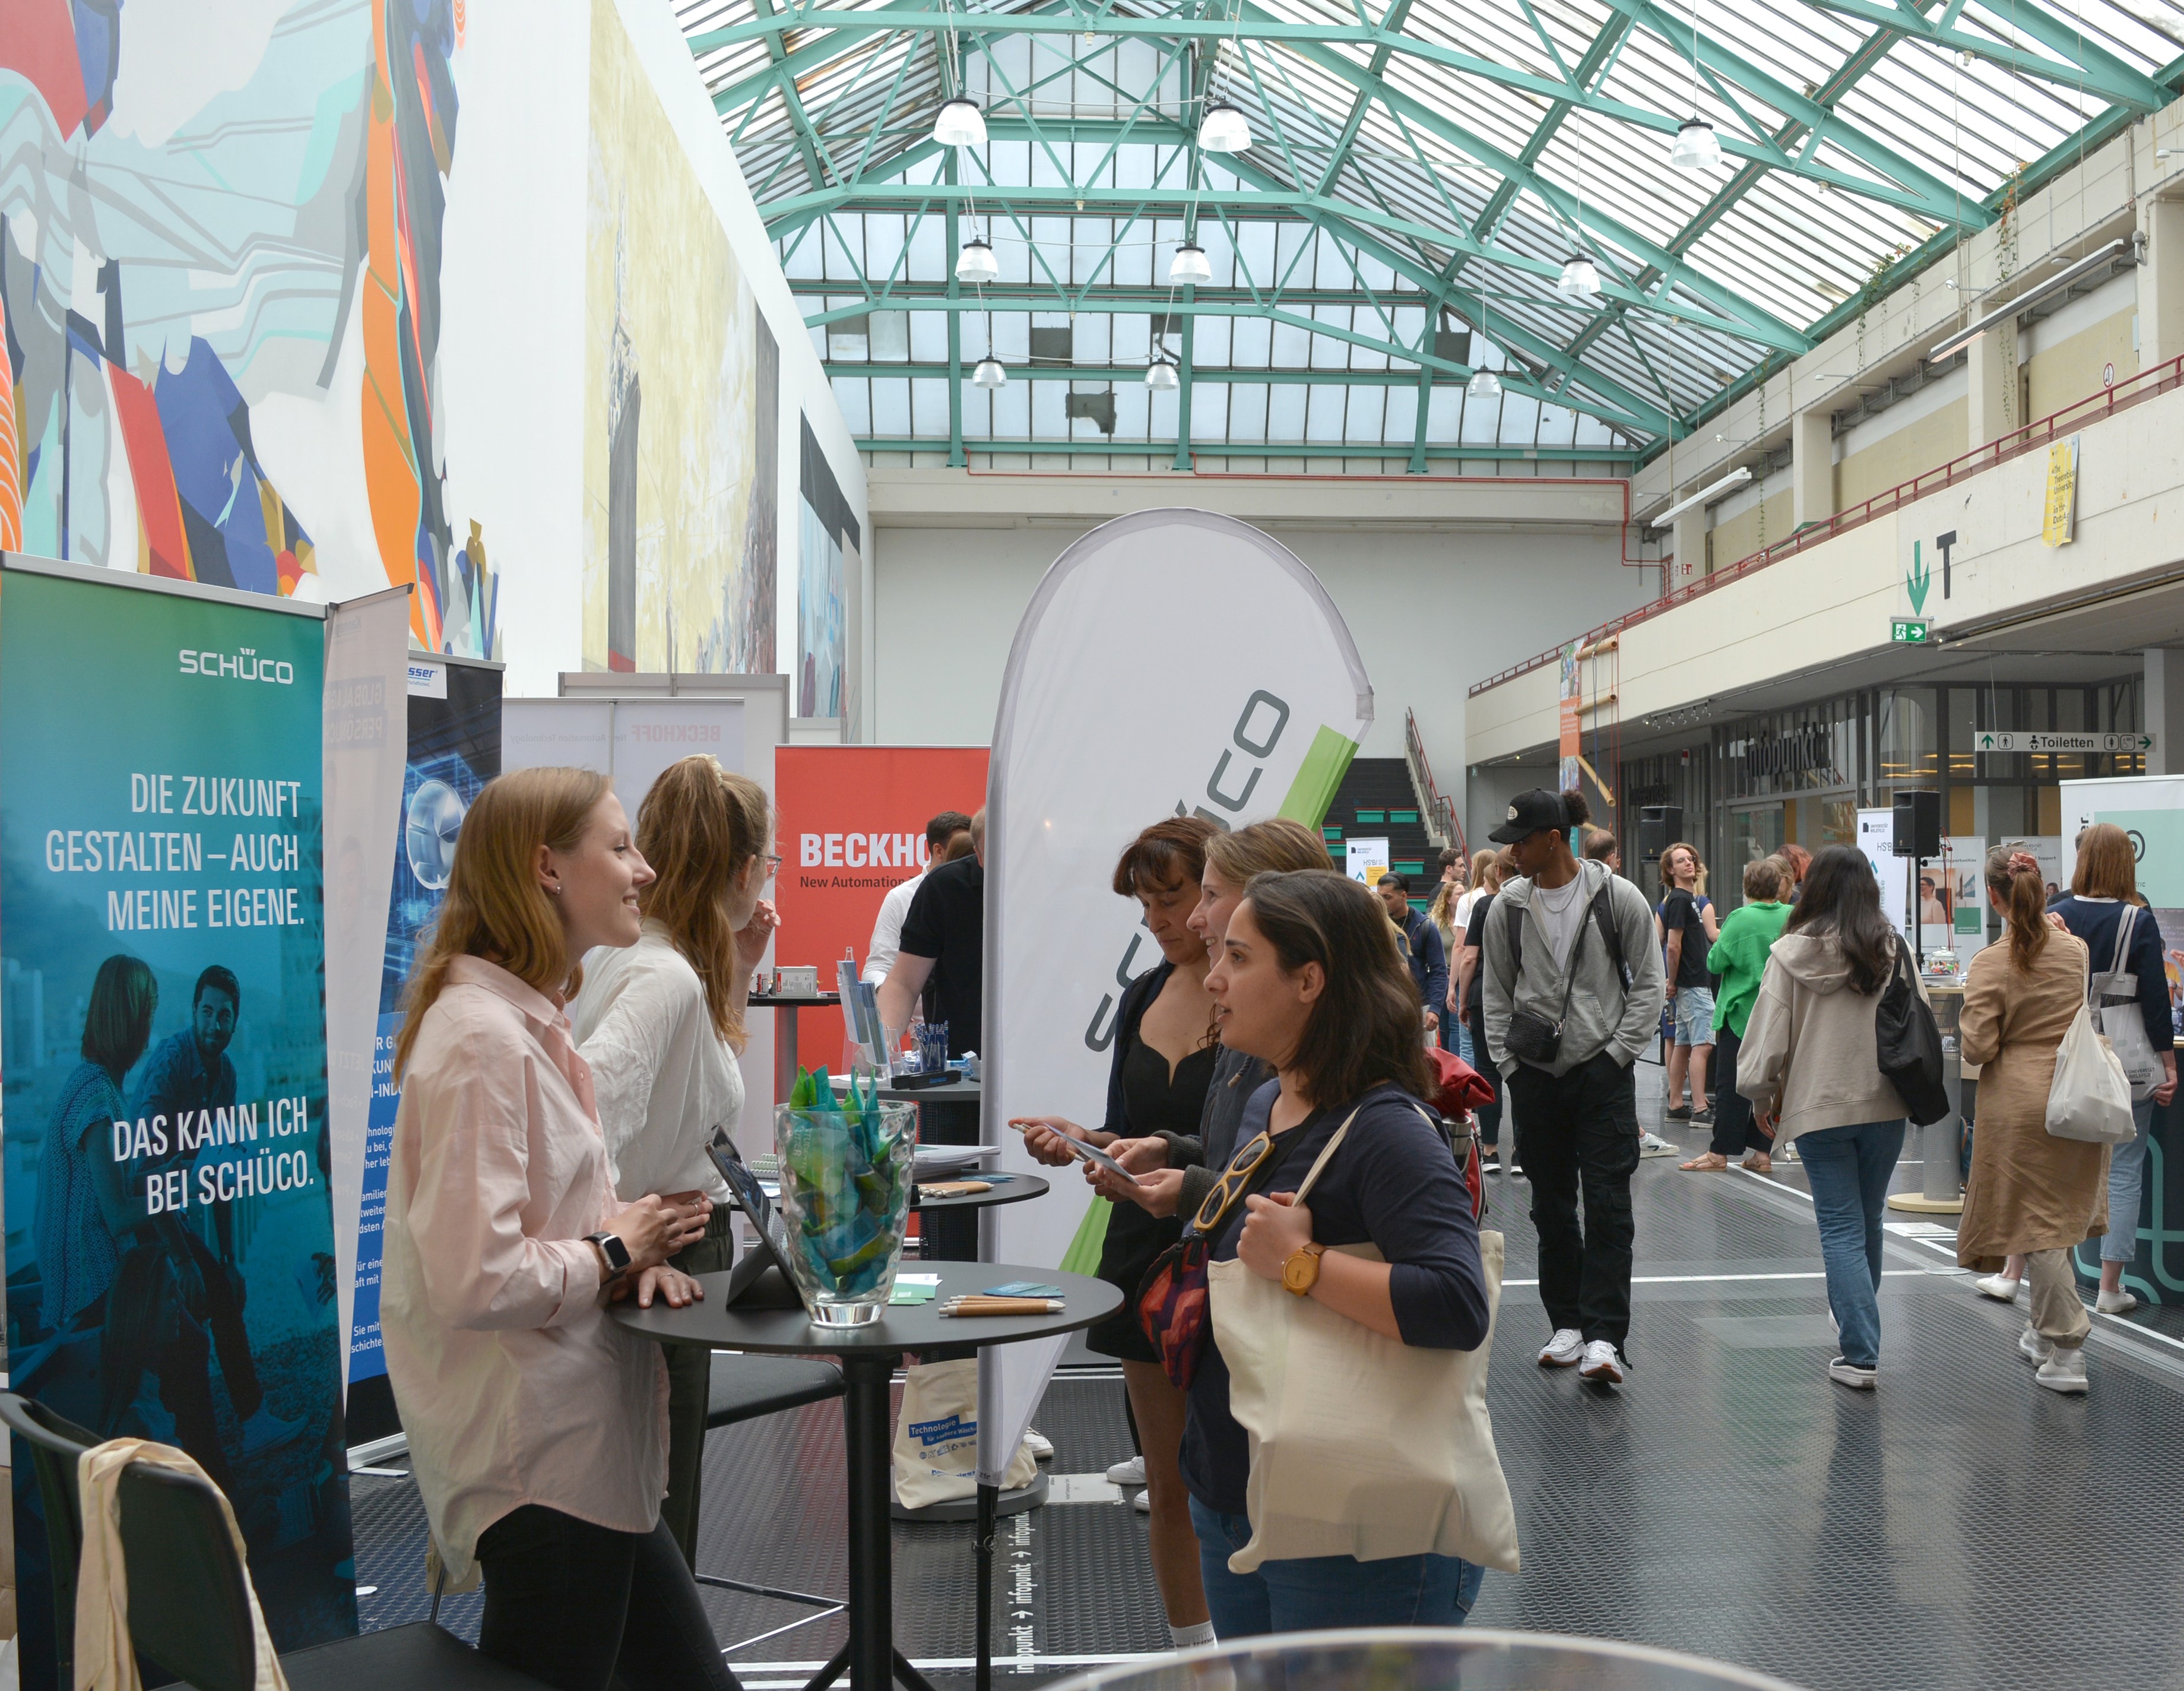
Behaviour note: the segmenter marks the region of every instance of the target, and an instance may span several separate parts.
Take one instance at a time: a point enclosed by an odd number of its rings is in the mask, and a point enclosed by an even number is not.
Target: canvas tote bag
[[[2046,1132],[2058,1138],[2115,1146],[2131,1142],[2136,1137],[2130,1085],[2122,1064],[2105,1039],[2096,1032],[2086,1005],[2081,1002],[2058,1049],[2045,1115]]]
[[[1502,1235],[1482,1229],[1479,1238],[1490,1314],[1488,1336],[1473,1352],[1407,1347],[1251,1271],[1239,1259],[1208,1264],[1213,1333],[1230,1375],[1230,1410],[1248,1437],[1247,1510],[1254,1536],[1228,1562],[1232,1572],[1251,1573],[1262,1560],[1345,1554],[1365,1561],[1434,1552],[1513,1573],[1519,1565],[1513,1503],[1495,1445],[1485,1398],[1493,1313],[1497,1308],[1503,1261]],[[1315,1161],[1296,1194],[1301,1204],[1349,1130],[1346,1121]],[[1329,1247],[1366,1261],[1384,1260],[1370,1244]]]

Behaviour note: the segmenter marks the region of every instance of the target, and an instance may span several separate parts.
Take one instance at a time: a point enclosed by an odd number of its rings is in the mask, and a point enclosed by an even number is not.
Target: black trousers
[[[1711,1152],[1736,1160],[1747,1150],[1771,1152],[1772,1142],[1758,1131],[1751,1102],[1736,1091],[1736,1069],[1741,1039],[1726,1024],[1715,1030],[1714,1104],[1716,1119],[1710,1148]]]
[[[617,1532],[535,1504],[519,1508],[488,1526],[477,1543],[485,1590],[479,1644],[482,1653],[559,1691],[738,1691],[738,1683],[726,1666],[682,1551],[664,1521],[642,1534]]]
[[[1605,1051],[1557,1077],[1524,1063],[1507,1080],[1518,1158],[1531,1184],[1533,1219],[1538,1237],[1540,1299],[1556,1329],[1576,1329],[1588,1342],[1605,1339],[1624,1348],[1629,1327],[1634,1236],[1630,1178],[1641,1158],[1632,1070]]]

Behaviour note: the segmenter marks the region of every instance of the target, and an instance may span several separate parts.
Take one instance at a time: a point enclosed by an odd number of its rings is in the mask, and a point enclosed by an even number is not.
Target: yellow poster
[[[2055,444],[2049,451],[2042,536],[2044,543],[2052,547],[2070,544],[2074,538],[2075,505],[2078,438],[2074,436],[2065,442]]]

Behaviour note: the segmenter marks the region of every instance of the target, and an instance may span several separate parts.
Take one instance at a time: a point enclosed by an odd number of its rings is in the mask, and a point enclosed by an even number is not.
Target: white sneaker
[[[1580,1368],[1580,1377],[1590,1381],[1604,1384],[1621,1384],[1624,1379],[1623,1365],[1616,1347],[1611,1342],[1593,1340],[1585,1345],[1583,1361]]]
[[[2037,1365],[2045,1365],[2051,1359],[2054,1352],[2053,1344],[2039,1333],[2036,1328],[2028,1324],[2017,1343],[2020,1353],[2027,1361]]]
[[[1681,1155],[1680,1149],[1666,1140],[1649,1131],[1641,1134],[1641,1158]]]
[[[2042,1365],[2036,1376],[2036,1384],[2059,1393],[2084,1395],[2089,1389],[2083,1347],[2064,1348],[2056,1346],[2048,1359]]]
[[[1980,1278],[1975,1281],[1976,1290],[1985,1297],[2007,1303],[2015,1303],[2020,1285],[2020,1281],[2007,1278],[1998,1274]]]
[[[1830,1378],[1844,1386],[1860,1390],[1874,1390],[1877,1381],[1877,1372],[1875,1369],[1849,1363],[1844,1357],[1837,1356],[1830,1360],[1827,1370]]]
[[[1134,1494],[1133,1505],[1135,1511],[1140,1514],[1149,1515],[1151,1508],[1149,1489],[1139,1489]]]
[[[1586,1348],[1580,1331],[1572,1329],[1557,1329],[1548,1344],[1539,1352],[1538,1362],[1543,1366],[1563,1368],[1576,1365],[1585,1357]]]
[[[1105,1476],[1110,1483],[1121,1487],[1144,1487],[1147,1482],[1146,1467],[1142,1455],[1137,1455],[1125,1461],[1111,1465],[1106,1469]]]
[[[2098,1294],[2096,1307],[2099,1313],[2115,1314],[2124,1314],[2137,1307],[2139,1301],[2135,1295],[2126,1291],[2119,1290],[2114,1292],[2103,1291]]]
[[[1022,1437],[1023,1446],[1029,1450],[1036,1460],[1042,1461],[1050,1460],[1055,1454],[1055,1448],[1050,1441],[1035,1430],[1027,1429]]]

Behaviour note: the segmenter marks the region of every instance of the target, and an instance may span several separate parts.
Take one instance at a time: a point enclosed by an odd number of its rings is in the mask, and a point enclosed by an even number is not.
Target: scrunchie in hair
[[[2011,854],[2007,863],[2012,879],[2020,875],[2029,873],[2038,877],[2042,873],[2037,862],[2030,853],[2017,851]]]

